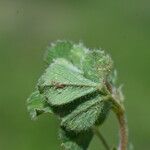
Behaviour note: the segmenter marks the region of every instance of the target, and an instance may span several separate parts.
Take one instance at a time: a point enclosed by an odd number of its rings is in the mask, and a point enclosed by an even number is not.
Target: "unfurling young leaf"
[[[62,141],[62,147],[66,150],[86,150],[88,147],[93,136],[93,127],[101,125],[103,123],[111,109],[115,110],[115,112],[120,111],[121,106],[121,102],[115,100],[115,95],[118,91],[114,84],[115,84],[116,76],[114,76],[113,63],[110,56],[106,54],[101,50],[90,50],[84,47],[83,44],[73,44],[72,42],[64,41],[57,41],[48,48],[45,56],[45,60],[47,67],[45,71],[38,81],[35,92],[33,92],[27,101],[27,107],[30,114],[32,118],[36,118],[39,115],[43,113],[52,113],[59,117],[60,123],[60,129],[59,136]],[[116,98],[119,98],[118,93]]]

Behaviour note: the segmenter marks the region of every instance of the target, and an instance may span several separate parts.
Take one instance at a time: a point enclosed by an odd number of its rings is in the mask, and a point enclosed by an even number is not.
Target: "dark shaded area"
[[[66,105],[56,106],[51,106],[51,108],[55,114],[56,114],[61,117],[64,117],[69,114],[76,109],[79,105],[80,104],[85,103],[87,101],[93,100],[91,99],[94,98],[100,93],[97,91],[90,94],[85,95],[87,96],[82,96],[81,98],[75,99],[72,103],[64,104]]]
[[[60,136],[59,134],[60,139],[64,142],[63,143],[62,147],[66,148],[66,147],[73,150],[78,149],[80,149],[77,147],[81,147],[84,150],[86,150],[88,147],[91,140],[93,136],[93,133],[91,129],[86,131],[81,131],[83,132],[78,133],[71,131],[64,129],[66,128],[61,127],[60,132]],[[71,145],[70,143],[71,141]]]

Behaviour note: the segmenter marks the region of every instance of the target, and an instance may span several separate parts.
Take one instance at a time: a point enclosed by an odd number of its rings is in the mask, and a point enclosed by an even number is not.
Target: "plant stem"
[[[118,119],[120,128],[119,133],[120,131],[120,139],[119,150],[127,150],[128,140],[128,131],[126,118],[124,113],[118,114],[120,113],[116,114]]]
[[[114,108],[113,106],[113,110],[117,117],[119,124],[119,130],[120,138],[120,142],[118,150],[127,150],[128,142],[128,128],[125,114],[125,110],[123,104],[118,101],[112,97],[111,99],[110,99],[113,104]]]
[[[95,127],[94,126],[93,131],[95,134],[95,136],[96,134],[98,138],[99,138],[106,150],[110,150],[110,148],[108,144],[103,136],[98,129],[98,127]]]

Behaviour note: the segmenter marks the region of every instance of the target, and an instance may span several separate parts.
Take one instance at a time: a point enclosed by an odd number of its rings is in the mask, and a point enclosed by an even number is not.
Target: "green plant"
[[[58,117],[60,121],[60,125],[59,136],[62,141],[62,147],[66,150],[86,150],[94,134],[98,136],[107,150],[110,150],[110,148],[105,140],[101,134],[98,130],[98,127],[103,124],[108,115],[111,109],[115,113],[119,121],[120,129],[120,139],[119,150],[126,150],[128,142],[127,125],[125,115],[125,110],[123,104],[123,97],[120,86],[118,89],[116,86],[116,72],[113,67],[113,62],[110,56],[101,50],[90,50],[86,48],[81,44],[73,44],[72,42],[64,41],[58,41],[48,48],[45,58],[45,60],[47,67],[44,73],[40,78],[35,88],[35,92],[33,92],[27,101],[28,106],[27,106],[31,116],[34,119],[39,115],[43,113],[49,113],[54,114]]]

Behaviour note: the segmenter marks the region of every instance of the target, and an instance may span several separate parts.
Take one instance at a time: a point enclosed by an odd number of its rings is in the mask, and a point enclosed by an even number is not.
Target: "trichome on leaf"
[[[45,71],[38,81],[35,90],[27,100],[27,107],[30,114],[34,120],[39,114],[46,113],[54,114],[58,117],[60,121],[60,125],[59,136],[62,141],[62,147],[66,150],[86,150],[89,145],[94,133],[95,133],[93,129],[98,128],[105,120],[111,109],[116,113],[119,123],[123,123],[120,128],[120,141],[119,150],[127,150],[127,134],[126,121],[124,118],[124,110],[122,98],[122,94],[120,88],[117,88],[114,81],[116,81],[116,75],[111,57],[102,50],[90,50],[85,47],[81,44],[75,44],[71,42],[65,41],[58,41],[55,43],[51,44],[46,53],[45,57],[45,61],[47,66]],[[108,149],[108,146],[105,147]]]

